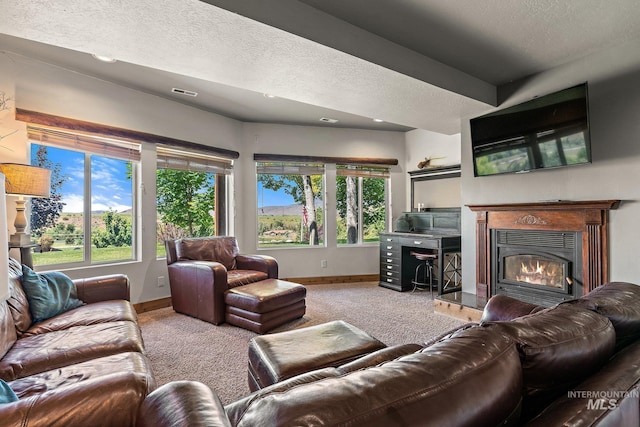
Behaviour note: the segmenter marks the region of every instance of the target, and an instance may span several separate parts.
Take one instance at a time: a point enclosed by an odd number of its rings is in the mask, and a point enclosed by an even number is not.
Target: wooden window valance
[[[157,146],[157,167],[160,169],[169,169],[220,174],[226,175],[231,174],[233,167],[232,160],[183,150],[178,150],[162,146]]]
[[[310,163],[346,164],[357,165],[382,165],[393,166],[398,165],[398,160],[390,158],[367,158],[345,157],[310,156],[271,154],[254,153],[254,161],[272,161],[287,162]]]
[[[235,151],[177,139],[131,130],[90,122],[73,119],[32,111],[16,108],[16,120],[41,127],[60,129],[93,135],[103,137],[129,141],[144,142],[159,144],[171,147],[193,151],[199,151],[220,157],[231,159],[235,159],[239,158],[239,153]]]

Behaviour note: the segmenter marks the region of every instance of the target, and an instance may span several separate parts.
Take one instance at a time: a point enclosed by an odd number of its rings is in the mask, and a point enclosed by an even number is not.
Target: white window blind
[[[339,176],[352,176],[357,177],[380,178],[389,178],[390,174],[390,169],[389,167],[373,165],[364,165],[342,164],[336,164],[336,174]]]
[[[273,161],[266,161],[264,162],[257,162],[257,173],[260,174],[285,175],[323,175],[325,170],[324,164],[320,163],[289,162]]]
[[[100,155],[108,157],[131,161],[140,161],[141,144],[135,141],[123,139],[107,137],[100,135],[83,132],[79,132],[54,128],[44,127],[28,124],[27,129],[28,139],[43,145],[47,145]]]
[[[157,146],[157,167],[160,169],[169,169],[184,170],[198,172],[203,172],[228,175],[232,173],[233,164],[231,159],[213,156],[198,152],[179,150],[163,146]]]

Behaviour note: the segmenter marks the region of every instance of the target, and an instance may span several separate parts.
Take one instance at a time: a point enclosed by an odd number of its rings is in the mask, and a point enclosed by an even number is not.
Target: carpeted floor
[[[151,362],[158,386],[174,380],[184,379],[201,381],[216,391],[225,405],[249,393],[247,379],[247,352],[249,340],[257,334],[243,329],[225,324],[218,326],[175,313],[171,307],[140,314],[139,318],[148,358]],[[314,325],[333,320],[342,319],[367,332],[388,345],[408,343],[421,343],[439,334],[464,323],[433,312],[433,304],[428,292],[402,293],[379,287],[376,283],[339,284],[307,286],[307,311],[304,317],[281,327],[271,333]]]

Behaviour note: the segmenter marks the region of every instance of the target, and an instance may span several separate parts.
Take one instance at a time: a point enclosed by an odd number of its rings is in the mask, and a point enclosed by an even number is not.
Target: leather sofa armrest
[[[218,325],[225,321],[225,313],[224,292],[228,289],[226,268],[220,263],[212,261],[181,260],[169,265],[168,270],[172,302],[175,311]]]
[[[268,278],[278,278],[278,264],[276,259],[270,256],[262,255],[245,255],[241,254],[236,256],[236,265],[238,269],[245,270],[252,270],[264,272],[268,274]]]
[[[218,396],[208,387],[200,382],[190,381],[174,381],[160,387],[146,397],[139,409],[136,427],[171,427],[194,426],[232,427]]]
[[[543,310],[545,307],[525,302],[503,295],[494,295],[487,303],[482,314],[481,323],[492,321],[507,321]]]
[[[402,356],[414,353],[422,349],[424,346],[417,344],[404,344],[384,348],[369,354],[363,356],[353,361],[340,366],[338,369],[341,374],[346,374],[361,369],[379,365],[379,364],[396,359]]]
[[[85,303],[92,303],[111,300],[125,300],[130,301],[130,285],[129,278],[123,274],[115,274],[113,275],[108,275],[82,279],[77,279],[73,281],[77,288],[78,298]]]

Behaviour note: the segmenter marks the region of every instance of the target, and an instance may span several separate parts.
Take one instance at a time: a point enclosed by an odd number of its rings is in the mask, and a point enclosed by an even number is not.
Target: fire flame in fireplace
[[[522,282],[560,288],[563,286],[562,279],[563,277],[561,264],[550,260],[541,262],[538,258],[534,263],[532,259],[529,263],[521,262],[521,266],[520,270],[516,275],[516,280]]]

